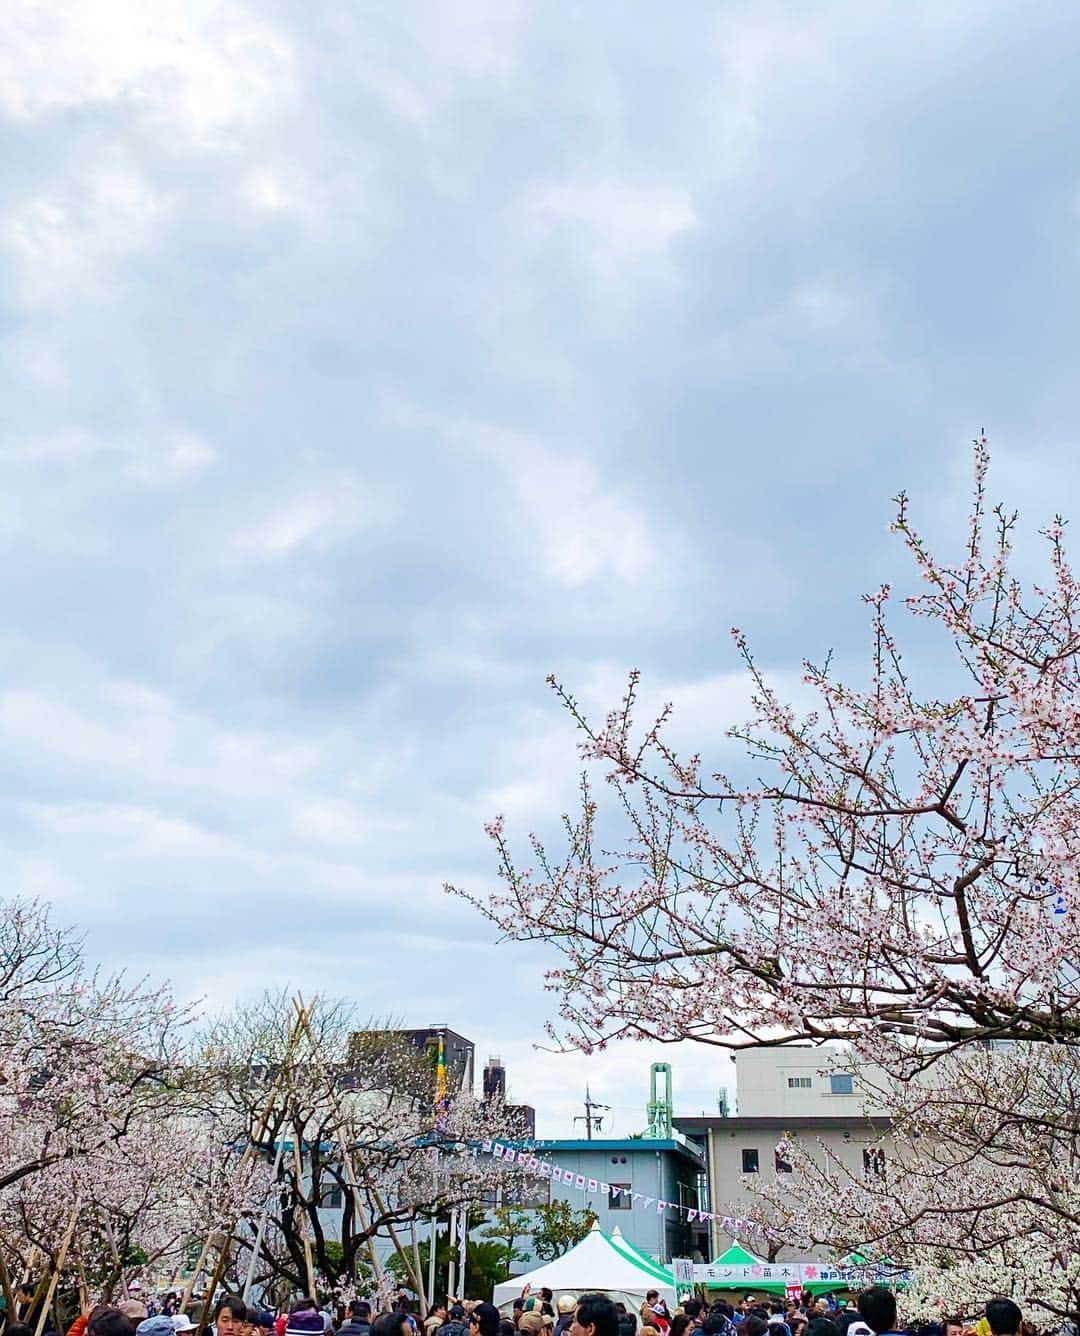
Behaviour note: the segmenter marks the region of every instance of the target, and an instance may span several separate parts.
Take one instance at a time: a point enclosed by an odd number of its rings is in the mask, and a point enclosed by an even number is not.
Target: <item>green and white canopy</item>
[[[528,1281],[533,1295],[546,1286],[552,1290],[556,1303],[561,1295],[570,1294],[576,1297],[589,1292],[603,1292],[616,1301],[623,1301],[632,1311],[639,1307],[649,1290],[657,1290],[673,1310],[677,1303],[674,1277],[671,1272],[649,1257],[623,1237],[617,1228],[612,1236],[607,1234],[595,1223],[588,1235],[564,1255],[522,1276],[507,1280],[495,1286],[493,1302],[503,1311],[510,1312],[514,1299],[520,1296],[523,1287]]]

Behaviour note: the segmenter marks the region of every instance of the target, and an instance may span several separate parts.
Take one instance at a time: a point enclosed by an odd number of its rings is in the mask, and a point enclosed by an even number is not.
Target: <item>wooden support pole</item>
[[[41,1306],[36,1325],[34,1336],[42,1336],[52,1302],[74,1233],[81,1206],[81,1198],[77,1198],[69,1223],[58,1252],[53,1272],[44,1301]]]

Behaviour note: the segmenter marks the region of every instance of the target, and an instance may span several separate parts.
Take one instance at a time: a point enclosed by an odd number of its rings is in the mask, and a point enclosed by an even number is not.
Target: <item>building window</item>
[[[812,1078],[807,1076],[787,1077],[787,1085],[789,1089],[812,1089]]]
[[[830,1077],[830,1093],[833,1095],[849,1095],[853,1094],[853,1077],[849,1074],[832,1074]]]
[[[320,1204],[321,1208],[326,1209],[338,1210],[342,1208],[343,1202],[343,1194],[340,1187],[335,1186],[333,1187],[324,1187],[321,1194]]]
[[[757,1149],[749,1149],[745,1148],[741,1150],[742,1172],[745,1174],[755,1173],[759,1172],[759,1153]]]
[[[884,1151],[879,1148],[863,1148],[863,1160],[864,1176],[867,1181],[884,1180],[886,1173],[886,1159]]]
[[[779,1150],[774,1152],[774,1168],[776,1173],[789,1173],[793,1172],[791,1163],[786,1160],[781,1154]]]
[[[610,1210],[629,1210],[632,1202],[630,1183],[610,1183],[610,1189],[623,1189],[617,1192],[612,1191],[609,1203]]]

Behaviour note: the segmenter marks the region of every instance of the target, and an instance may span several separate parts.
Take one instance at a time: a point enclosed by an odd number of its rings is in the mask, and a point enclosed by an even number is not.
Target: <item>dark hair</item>
[[[460,1322],[464,1319],[465,1315],[463,1306],[456,1302],[449,1310],[449,1315],[452,1320]]]
[[[703,1304],[701,1300],[696,1298],[691,1298],[684,1301],[683,1308],[684,1313],[692,1319],[699,1317],[703,1310]]]
[[[524,1309],[525,1303],[525,1299],[522,1297],[518,1297],[513,1300],[513,1304],[512,1306],[514,1310]]]
[[[654,1298],[659,1298],[659,1292],[655,1289],[651,1289],[646,1292],[646,1302]]]
[[[477,1327],[481,1336],[497,1336],[501,1319],[498,1309],[492,1303],[482,1302],[475,1305],[470,1315],[470,1322]]]
[[[858,1296],[857,1305],[859,1314],[875,1333],[881,1333],[893,1330],[896,1324],[897,1308],[895,1295],[883,1286],[874,1286],[862,1291]],[[811,1335],[816,1336],[811,1323]]]
[[[5,1327],[5,1336],[33,1336],[33,1329],[28,1325],[21,1323],[14,1323]]]
[[[767,1336],[769,1328],[766,1320],[756,1315],[745,1317],[737,1326],[737,1336]]]
[[[135,1326],[128,1318],[115,1307],[108,1307],[97,1313],[88,1321],[86,1329],[87,1336],[134,1336]]]
[[[407,1320],[405,1314],[400,1312],[383,1313],[378,1316],[372,1326],[372,1336],[402,1336],[402,1329]]]
[[[349,1305],[349,1312],[351,1316],[360,1317],[370,1317],[371,1313],[371,1306],[369,1302],[364,1300],[353,1300]]]
[[[226,1295],[216,1305],[214,1311],[215,1320],[223,1311],[228,1310],[235,1319],[246,1323],[248,1310],[242,1299],[235,1295]]]
[[[597,1336],[618,1336],[618,1315],[614,1304],[605,1294],[590,1293],[579,1298],[576,1315],[578,1324],[583,1327],[593,1325]]]
[[[543,1299],[550,1302],[553,1296],[553,1293],[551,1289],[547,1287],[542,1287],[540,1292]]]
[[[986,1317],[992,1333],[996,1336],[1011,1336],[1019,1332],[1023,1318],[1020,1308],[1010,1299],[999,1297],[986,1302]]]
[[[725,1330],[727,1319],[724,1314],[717,1311],[711,1311],[709,1316],[705,1320],[702,1325],[702,1330],[705,1336],[718,1336]]]
[[[511,1319],[501,1318],[498,1330],[498,1336],[516,1336],[516,1329]]]
[[[32,1297],[36,1293],[36,1288],[34,1284],[30,1282],[21,1282],[18,1287],[18,1293],[26,1294]]]
[[[672,1317],[669,1328],[669,1336],[684,1336],[691,1323],[691,1317],[684,1313],[676,1315]]]

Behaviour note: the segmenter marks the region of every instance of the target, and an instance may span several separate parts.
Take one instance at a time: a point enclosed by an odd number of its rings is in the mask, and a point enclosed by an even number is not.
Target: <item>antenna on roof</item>
[[[599,1133],[603,1121],[602,1116],[594,1116],[593,1110],[609,1111],[611,1107],[592,1101],[588,1084],[586,1090],[586,1097],[584,1102],[585,1114],[574,1117],[573,1123],[584,1122],[586,1126],[586,1138],[592,1141],[594,1128]]]

